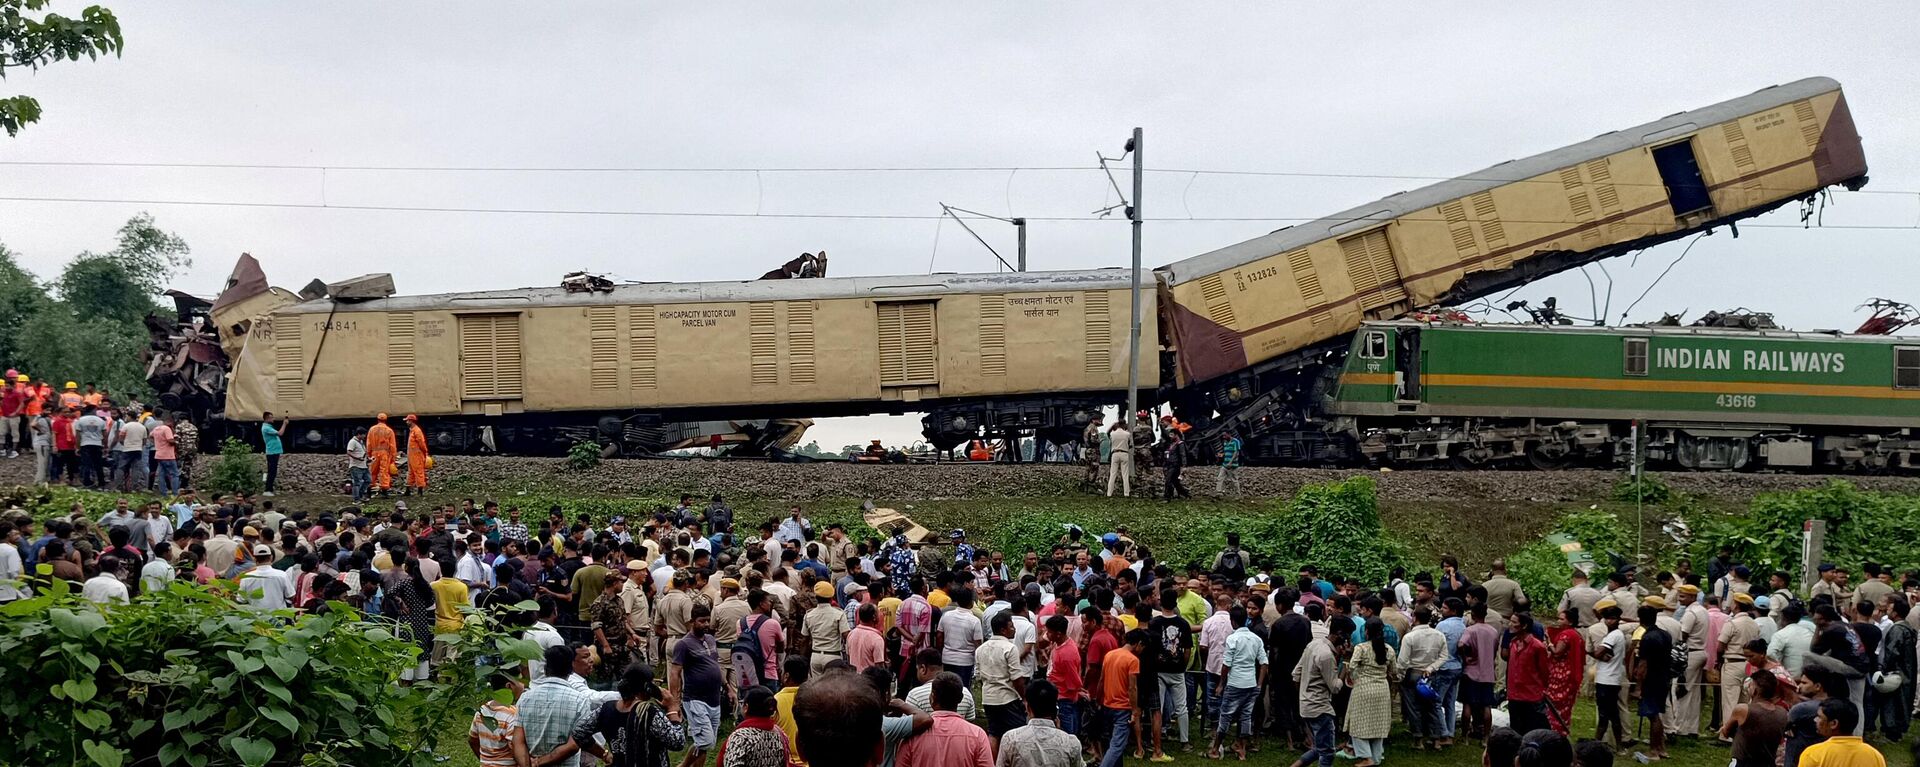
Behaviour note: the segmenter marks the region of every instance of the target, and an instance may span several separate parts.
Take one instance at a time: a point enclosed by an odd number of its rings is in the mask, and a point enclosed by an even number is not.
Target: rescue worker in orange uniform
[[[407,449],[408,459],[407,494],[417,493],[423,495],[427,485],[427,476],[428,466],[431,461],[424,432],[418,424],[417,414],[408,414],[405,418],[408,425]]]
[[[65,382],[64,390],[58,401],[61,410],[78,410],[83,404],[83,397],[78,391],[78,385],[72,381]]]
[[[387,495],[392,487],[397,453],[396,434],[386,423],[388,415],[383,412],[377,415],[377,423],[368,429],[367,447],[369,462],[371,485],[383,497]]]

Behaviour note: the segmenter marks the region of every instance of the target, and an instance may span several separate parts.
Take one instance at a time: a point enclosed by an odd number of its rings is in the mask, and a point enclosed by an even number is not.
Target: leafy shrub
[[[1612,494],[1612,500],[1629,503],[1639,502],[1650,505],[1659,505],[1667,503],[1675,497],[1675,492],[1663,482],[1642,472],[1638,479],[1626,479],[1616,485]]]
[[[235,438],[228,438],[222,442],[219,456],[215,461],[204,483],[207,490],[230,493],[257,493],[262,490],[264,465],[247,444]]]
[[[1795,573],[1800,566],[1801,531],[1805,521],[1815,519],[1827,522],[1823,557],[1828,561],[1854,566],[1867,561],[1902,564],[1920,561],[1920,496],[1863,491],[1848,481],[1835,480],[1819,488],[1761,494],[1742,515],[1717,515],[1695,520],[1695,532],[1688,549],[1697,561],[1707,561],[1721,545],[1731,547],[1734,560],[1756,569],[1783,569]]]
[[[445,728],[473,711],[495,666],[466,659],[490,655],[507,663],[531,658],[539,650],[532,642],[504,637],[490,618],[470,611],[467,629],[445,637],[463,652],[463,660],[442,665],[439,678],[402,688],[395,684],[399,671],[413,664],[420,649],[337,602],[329,615],[256,615],[214,590],[183,582],[103,610],[56,578],[44,593],[0,608],[0,676],[8,680],[8,694],[0,697],[0,715],[13,724],[0,743],[0,763],[117,766],[152,763],[195,767],[401,764],[430,765],[443,759],[432,752]]]
[[[1260,532],[1261,537],[1276,539],[1287,546],[1280,552],[1283,562],[1315,565],[1324,571],[1359,579],[1363,584],[1385,584],[1392,569],[1408,561],[1407,549],[1383,527],[1378,511],[1374,482],[1370,476],[1357,476],[1337,482],[1304,486],[1281,514],[1278,530]]]
[[[1541,609],[1550,602],[1557,602],[1558,597],[1571,585],[1571,571],[1564,551],[1543,538],[1506,557],[1509,577],[1519,583],[1532,602]],[[1563,516],[1552,532],[1566,535],[1581,544],[1597,563],[1595,579],[1604,578],[1610,553],[1630,554],[1634,543],[1631,524],[1610,511],[1583,509]]]
[[[603,448],[597,443],[590,440],[583,440],[574,443],[569,447],[565,463],[567,468],[574,471],[586,471],[595,468],[600,464]]]

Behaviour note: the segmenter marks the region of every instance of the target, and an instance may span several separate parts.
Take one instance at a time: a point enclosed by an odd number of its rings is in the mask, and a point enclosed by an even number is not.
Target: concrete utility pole
[[[1131,203],[1127,209],[1132,231],[1130,335],[1128,361],[1128,403],[1122,420],[1130,430],[1138,409],[1139,365],[1141,318],[1142,191],[1144,170],[1143,151],[1143,129],[1136,127],[1126,147],[1133,157],[1133,178]]]
[[[1017,229],[1017,248],[1016,271],[1021,272],[1027,271],[1028,264],[1027,257],[1027,220],[1023,218],[1014,218],[1010,221]]]

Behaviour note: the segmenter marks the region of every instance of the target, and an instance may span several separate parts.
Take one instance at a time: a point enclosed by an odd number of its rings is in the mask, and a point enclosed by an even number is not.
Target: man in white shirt
[[[481,534],[475,533],[467,541],[467,552],[456,562],[455,577],[469,587],[469,602],[477,604],[479,596],[491,587],[492,569],[481,559],[485,555],[484,538]]]
[[[166,589],[175,578],[175,570],[171,560],[172,548],[170,543],[165,540],[153,544],[152,558],[142,568],[139,580],[141,593],[152,593]]]
[[[543,656],[548,648],[566,646],[566,641],[551,622],[557,618],[557,602],[543,598],[540,602],[540,613],[535,623],[525,631],[524,638],[531,640],[541,647]],[[545,662],[541,659],[527,661],[529,684],[545,676]]]
[[[357,427],[346,448],[349,478],[353,502],[360,503],[370,497],[370,472],[365,427]]]
[[[797,544],[804,542],[807,534],[811,532],[813,526],[811,521],[807,519],[799,506],[793,506],[789,509],[790,514],[788,518],[781,521],[774,535],[776,539],[784,543],[789,542]]]
[[[257,544],[252,550],[255,566],[240,577],[238,587],[243,602],[256,611],[265,612],[287,608],[294,589],[287,573],[270,566],[274,556],[272,549],[264,544]]]
[[[9,602],[24,598],[28,593],[22,581],[24,577],[24,561],[19,549],[22,537],[11,521],[0,520],[0,603]]]
[[[126,604],[131,600],[126,584],[118,577],[124,565],[117,557],[103,556],[100,560],[100,572],[83,584],[82,595],[85,599],[102,605],[111,603]]]
[[[117,433],[111,436],[116,485],[124,492],[136,492],[145,489],[145,452],[148,428],[135,418],[129,417],[118,425]]]

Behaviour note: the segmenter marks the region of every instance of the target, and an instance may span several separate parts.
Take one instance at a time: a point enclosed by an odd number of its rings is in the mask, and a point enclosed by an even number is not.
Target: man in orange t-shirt
[[[1125,645],[1107,653],[1101,662],[1101,691],[1100,702],[1111,733],[1107,748],[1100,762],[1100,767],[1119,767],[1123,758],[1130,739],[1137,741],[1139,718],[1138,675],[1140,671],[1139,655],[1147,642],[1147,631],[1136,629],[1126,633]]]

